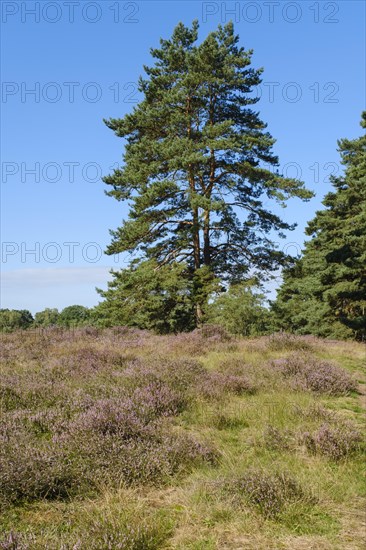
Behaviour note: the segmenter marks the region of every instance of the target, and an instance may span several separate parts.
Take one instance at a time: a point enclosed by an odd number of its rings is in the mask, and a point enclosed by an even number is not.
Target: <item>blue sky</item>
[[[298,227],[280,244],[294,254],[302,248],[306,223],[320,207],[322,198],[330,188],[328,175],[341,168],[336,150],[338,138],[360,136],[359,116],[365,107],[365,4],[361,1],[329,2],[261,2],[135,1],[58,1],[20,2],[2,0],[2,96],[1,100],[2,216],[1,234],[2,246],[1,264],[2,278],[1,307],[29,309],[34,312],[50,306],[60,308],[76,303],[91,306],[99,302],[95,286],[106,287],[110,267],[124,267],[126,259],[105,256],[102,252],[110,241],[109,230],[117,227],[127,212],[125,206],[104,195],[105,186],[99,179],[122,159],[123,143],[103,124],[103,118],[120,117],[132,109],[139,96],[135,86],[144,64],[150,64],[149,48],[158,46],[160,37],[168,38],[179,20],[189,25],[194,18],[200,21],[200,38],[232,18],[242,46],[254,50],[253,67],[264,67],[263,83],[256,93],[262,97],[257,107],[277,142],[274,149],[287,175],[301,177],[317,196],[307,204],[294,199],[282,213],[287,221],[297,221]]]

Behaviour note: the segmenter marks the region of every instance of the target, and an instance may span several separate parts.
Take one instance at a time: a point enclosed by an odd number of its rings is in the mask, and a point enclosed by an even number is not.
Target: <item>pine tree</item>
[[[159,267],[154,259],[133,264],[127,269],[113,272],[114,278],[108,285],[108,290],[98,292],[106,299],[95,308],[94,316],[100,326],[113,326],[120,325],[137,327],[143,329],[153,330],[161,334],[173,332],[181,332],[194,329],[194,305],[191,298],[192,292],[192,285],[185,265],[176,263],[172,265],[166,265]]]
[[[275,308],[279,322],[283,328],[291,328],[299,332],[317,334],[321,336],[365,338],[366,329],[366,134],[355,140],[341,139],[338,143],[341,161],[345,167],[344,176],[331,178],[335,190],[327,194],[323,202],[325,209],[317,212],[315,218],[309,223],[306,232],[313,238],[306,243],[303,256],[292,269],[285,271],[284,280]],[[366,111],[362,115],[361,127],[366,128]]]
[[[124,118],[105,121],[107,126],[126,141],[123,166],[103,180],[113,188],[108,194],[120,201],[129,201],[129,216],[117,230],[111,232],[114,237],[106,253],[136,252],[145,260],[155,260],[160,266],[184,261],[197,282],[200,278],[200,269],[204,271],[202,279],[217,278],[227,282],[238,281],[247,275],[273,270],[286,261],[286,256],[277,250],[269,235],[275,231],[283,237],[283,231],[294,228],[264,207],[263,200],[272,199],[283,205],[290,196],[308,200],[312,195],[300,181],[283,177],[275,170],[279,159],[271,152],[274,141],[257,113],[250,107],[259,100],[251,95],[254,86],[261,84],[261,71],[251,67],[252,51],[238,46],[239,37],[235,35],[232,22],[219,28],[198,45],[198,23],[194,22],[190,29],[179,23],[170,40],[160,40],[160,48],[150,50],[155,63],[152,67],[144,67],[147,77],[138,82],[144,99]],[[201,321],[207,294],[195,285],[200,299],[195,298],[197,321]]]

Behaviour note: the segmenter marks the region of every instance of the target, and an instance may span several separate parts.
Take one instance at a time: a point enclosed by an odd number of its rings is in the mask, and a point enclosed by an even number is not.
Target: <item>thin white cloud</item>
[[[25,284],[29,290],[30,287],[39,287],[65,285],[90,284],[94,284],[105,283],[110,277],[109,272],[111,268],[106,266],[88,266],[84,267],[47,268],[29,268],[5,271],[1,272],[1,282],[3,287],[8,288],[18,287]]]
[[[0,279],[1,284],[0,303],[0,308],[19,309],[29,309],[33,314],[47,307],[56,307],[60,310],[69,305],[79,304],[91,307],[95,305],[101,300],[96,291],[96,287],[107,289],[107,283],[111,278],[109,266],[90,266],[76,267],[50,268],[28,268],[6,271],[2,271]]]

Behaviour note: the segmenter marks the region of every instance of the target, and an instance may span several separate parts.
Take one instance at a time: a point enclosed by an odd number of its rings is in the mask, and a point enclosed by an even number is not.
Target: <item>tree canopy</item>
[[[57,325],[60,315],[60,314],[57,308],[46,308],[41,311],[36,313],[34,317],[34,327],[47,327]]]
[[[0,309],[0,332],[10,332],[19,329],[24,329],[28,328],[32,325],[33,321],[33,317],[30,311],[26,310],[20,310]]]
[[[89,324],[91,313],[89,309],[81,305],[72,305],[64,308],[59,315],[57,321],[58,325],[63,327],[70,328]]]
[[[249,281],[245,283],[235,284],[230,287],[227,292],[221,293],[208,305],[208,310],[207,319],[209,323],[222,326],[231,334],[246,336],[255,336],[267,332],[270,327],[271,318],[269,310],[265,307],[264,300],[264,295],[258,292],[255,281]]]

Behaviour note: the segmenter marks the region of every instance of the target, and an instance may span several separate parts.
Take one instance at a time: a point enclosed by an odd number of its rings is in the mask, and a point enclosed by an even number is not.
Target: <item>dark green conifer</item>
[[[181,23],[176,27],[170,40],[160,40],[160,48],[150,50],[155,62],[152,67],[144,67],[147,77],[140,79],[139,87],[144,99],[122,119],[109,119],[105,124],[126,141],[123,166],[103,179],[112,188],[108,194],[121,201],[129,201],[129,216],[116,231],[112,231],[113,239],[107,251],[111,254],[129,251],[137,253],[144,259],[156,261],[159,266],[185,261],[193,281],[219,278],[225,282],[239,281],[249,273],[261,275],[285,263],[286,256],[277,250],[270,235],[293,228],[264,206],[271,199],[283,205],[290,196],[307,200],[311,195],[300,181],[283,177],[274,169],[279,163],[272,151],[274,140],[252,106],[259,100],[250,93],[261,81],[261,71],[251,67],[252,51],[240,47],[232,23],[219,27],[198,45],[198,23],[194,22],[190,29]],[[208,294],[194,284],[197,321],[201,320]]]
[[[366,134],[355,140],[342,139],[338,143],[341,161],[345,168],[344,175],[331,178],[335,190],[327,194],[323,202],[325,208],[317,212],[315,218],[309,223],[306,231],[312,238],[306,243],[303,256],[295,266],[284,273],[284,283],[280,291],[275,306],[278,322],[282,327],[304,333],[313,333],[321,336],[365,338],[366,330]],[[366,128],[366,111],[362,115],[361,127]]]

